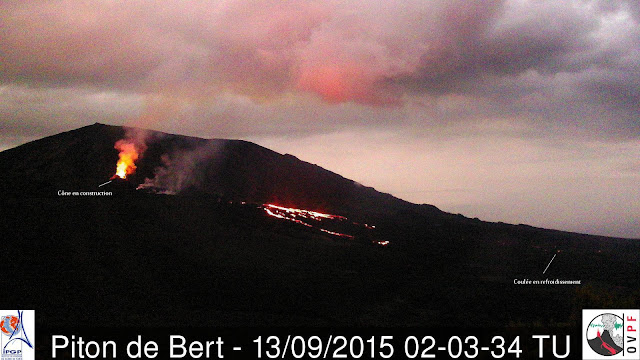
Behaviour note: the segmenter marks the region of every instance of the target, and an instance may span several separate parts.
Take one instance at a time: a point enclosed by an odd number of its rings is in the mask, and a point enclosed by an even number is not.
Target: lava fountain
[[[119,154],[119,159],[116,165],[116,172],[112,179],[118,177],[125,180],[127,176],[132,174],[135,172],[136,168],[135,162],[140,158],[140,152],[135,143],[131,141],[126,139],[121,140],[117,141],[114,147],[121,152]]]

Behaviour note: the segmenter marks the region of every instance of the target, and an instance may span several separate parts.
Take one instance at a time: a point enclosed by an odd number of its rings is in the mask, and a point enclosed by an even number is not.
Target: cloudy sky
[[[283,153],[288,153],[412,202],[433,204],[444,210],[486,220],[518,223],[587,233],[640,238],[640,1],[630,1],[328,0],[191,0],[97,0],[93,1],[7,0],[0,1],[0,149],[96,122],[139,126],[168,132],[206,137],[247,139]]]

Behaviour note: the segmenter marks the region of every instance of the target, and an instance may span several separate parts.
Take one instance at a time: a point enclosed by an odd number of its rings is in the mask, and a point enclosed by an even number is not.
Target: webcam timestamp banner
[[[1,360],[66,359],[310,359],[446,359],[454,358],[487,359],[639,359],[638,332],[639,310],[583,309],[581,326],[542,328],[458,328],[454,327],[404,328],[309,328],[302,327],[282,328],[217,328],[213,327],[191,328],[168,327],[156,328],[49,328],[42,326],[34,327],[34,310],[3,310],[1,323],[3,352]]]
[[[310,328],[296,327],[292,328],[190,328],[186,329],[172,328],[140,329],[131,328],[115,329],[58,329],[39,334],[45,337],[40,341],[42,358],[53,359],[83,359],[90,358],[113,359],[373,359],[442,359],[457,358],[480,359],[555,359],[580,358],[580,341],[578,331],[566,328],[531,329],[439,328]]]

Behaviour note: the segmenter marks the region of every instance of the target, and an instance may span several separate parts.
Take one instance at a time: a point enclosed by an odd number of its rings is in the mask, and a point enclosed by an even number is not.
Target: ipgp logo
[[[0,360],[31,360],[35,359],[34,348],[34,324],[35,310],[0,310]]]
[[[638,309],[614,310],[591,310],[583,310],[582,323],[585,336],[583,339],[583,359],[629,359],[640,360],[640,355],[638,341],[639,325],[638,327],[640,311]]]

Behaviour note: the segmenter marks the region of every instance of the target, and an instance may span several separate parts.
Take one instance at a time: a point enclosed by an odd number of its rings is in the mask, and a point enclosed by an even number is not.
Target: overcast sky
[[[342,0],[193,0],[98,0],[94,1],[4,0],[0,4],[0,149],[96,122],[136,126],[201,137],[242,138],[319,165],[364,184],[413,202],[433,204],[444,210],[486,220],[518,223],[587,233],[640,238],[640,1],[604,1]]]

